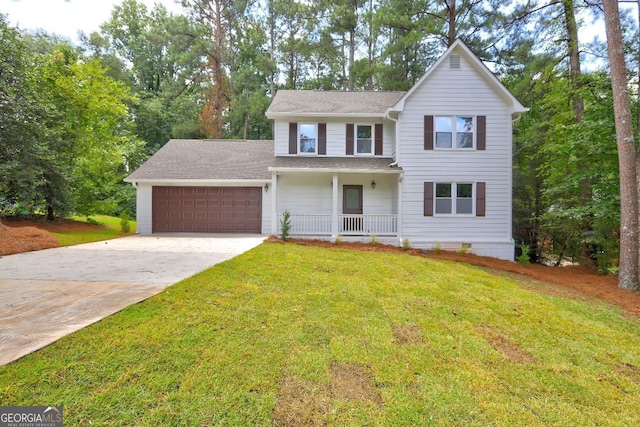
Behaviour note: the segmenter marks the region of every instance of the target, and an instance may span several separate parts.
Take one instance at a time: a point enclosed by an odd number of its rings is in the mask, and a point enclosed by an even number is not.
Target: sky
[[[101,24],[109,20],[114,6],[122,4],[122,0],[0,0],[0,13],[8,15],[10,23],[24,30],[44,29],[47,33],[53,33],[67,37],[74,43],[78,41],[77,35],[79,30],[88,35],[94,31],[98,31]],[[168,11],[177,14],[181,12],[181,6],[176,4],[174,0],[141,0],[151,10],[156,2],[164,5]]]
[[[29,30],[43,29],[47,32],[65,36],[74,42],[78,41],[77,35],[79,30],[89,34],[94,31],[98,31],[101,24],[109,20],[114,6],[121,4],[123,0],[0,0],[0,13],[8,14],[10,23],[22,29]],[[600,21],[595,23],[589,22],[582,29],[580,36],[581,42],[586,42],[597,36],[605,40],[604,22]],[[172,13],[179,14],[183,8],[173,0],[141,0],[150,10],[155,3],[161,3]],[[636,4],[621,3],[619,7],[624,8],[628,7],[635,8]]]

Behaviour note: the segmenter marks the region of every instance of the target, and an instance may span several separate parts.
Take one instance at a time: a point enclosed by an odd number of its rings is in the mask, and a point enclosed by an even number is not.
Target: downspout
[[[397,236],[399,244],[402,245],[403,240],[402,233],[402,220],[401,222],[402,214],[402,201],[401,182],[402,180],[401,175],[399,175],[397,185],[398,192],[397,199],[397,217],[396,222],[397,232]],[[399,159],[399,135],[400,137],[398,122],[398,120],[390,116],[391,109],[387,109],[385,113],[385,118],[395,123],[395,161],[390,164],[389,167],[393,167],[398,165]]]

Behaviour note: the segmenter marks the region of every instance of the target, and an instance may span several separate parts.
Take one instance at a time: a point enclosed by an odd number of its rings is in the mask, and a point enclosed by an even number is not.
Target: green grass
[[[509,280],[466,265],[395,254],[265,243],[252,251],[178,283],[158,295],[65,338],[36,353],[0,369],[0,401],[2,405],[64,405],[66,425],[207,425],[270,426],[283,409],[303,424],[395,426],[640,426],[640,321],[609,305],[537,294]],[[331,366],[361,365],[370,375],[380,399],[356,400],[335,392]],[[417,339],[401,346],[393,333],[397,328],[411,330]]]
[[[120,218],[103,215],[95,215],[90,217],[104,227],[102,228],[93,230],[81,231],[72,231],[60,233],[51,233],[59,242],[61,246],[69,246],[79,244],[112,239],[126,235],[135,234],[136,228],[136,222],[130,219],[130,224],[131,228],[129,233],[122,233],[121,230]],[[87,217],[73,217],[72,219],[83,222],[87,222]]]

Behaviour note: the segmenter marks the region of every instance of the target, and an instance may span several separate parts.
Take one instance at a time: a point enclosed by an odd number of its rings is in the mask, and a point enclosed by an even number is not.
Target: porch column
[[[402,185],[403,177],[402,173],[398,175],[397,182],[398,187],[397,214],[397,237],[399,241],[400,245],[402,245],[403,241],[402,218]]]
[[[271,203],[272,207],[271,212],[272,210],[271,217],[271,234],[278,236],[278,226],[277,203],[277,176],[276,172],[272,172],[271,191]]]
[[[332,231],[331,236],[332,234],[332,239],[336,239],[338,234],[339,227],[338,214],[338,175],[334,172],[332,183]]]

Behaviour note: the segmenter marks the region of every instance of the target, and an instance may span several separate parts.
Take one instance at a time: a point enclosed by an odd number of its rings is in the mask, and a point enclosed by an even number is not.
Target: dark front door
[[[343,214],[348,215],[363,215],[363,185],[343,185]],[[347,232],[362,231],[362,223],[363,225],[362,217],[346,216],[343,221],[343,231]]]

